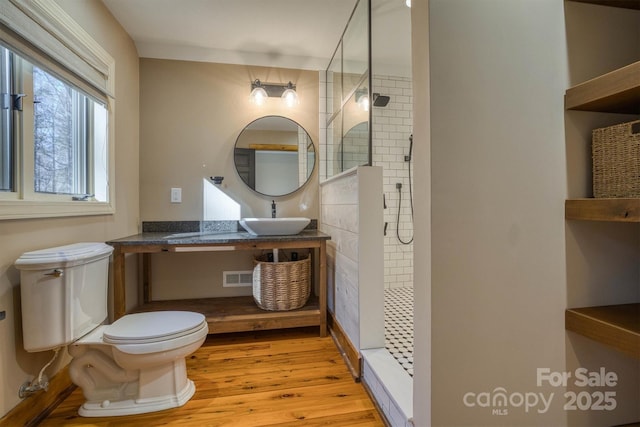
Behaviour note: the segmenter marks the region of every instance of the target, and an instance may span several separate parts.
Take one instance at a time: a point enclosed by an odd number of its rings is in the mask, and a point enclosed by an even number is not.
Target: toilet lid
[[[193,312],[181,311],[157,311],[131,314],[124,316],[105,328],[103,335],[104,342],[114,344],[137,344],[155,342],[168,340],[189,334],[200,329],[206,320],[202,314]]]
[[[20,270],[35,270],[62,267],[69,267],[80,264],[87,264],[93,261],[110,256],[114,249],[113,247],[104,243],[96,242],[83,242],[73,244],[28,252],[21,255],[15,263],[16,268]]]

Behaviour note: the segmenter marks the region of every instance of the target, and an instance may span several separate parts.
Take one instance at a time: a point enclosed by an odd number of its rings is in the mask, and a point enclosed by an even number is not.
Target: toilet
[[[30,352],[39,352],[67,346],[72,359],[69,368],[71,380],[83,390],[86,401],[79,410],[79,415],[87,417],[119,416],[152,412],[181,406],[193,396],[196,387],[187,376],[185,358],[201,346],[208,334],[208,325],[203,314],[185,311],[162,311],[128,314],[109,325],[103,324],[107,318],[109,258],[114,248],[103,243],[79,243],[24,253],[15,263],[21,274],[21,295],[24,349]]]

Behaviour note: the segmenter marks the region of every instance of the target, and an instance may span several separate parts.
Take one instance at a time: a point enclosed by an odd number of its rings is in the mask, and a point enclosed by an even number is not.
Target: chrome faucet
[[[272,218],[276,218],[276,204],[274,200],[272,200],[271,210]]]

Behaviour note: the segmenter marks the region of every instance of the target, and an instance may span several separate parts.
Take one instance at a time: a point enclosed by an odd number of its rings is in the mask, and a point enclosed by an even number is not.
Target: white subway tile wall
[[[409,155],[410,137],[412,133],[412,83],[410,78],[393,76],[373,75],[373,93],[391,97],[386,107],[373,107],[372,141],[373,145],[373,164],[383,167],[383,189],[386,201],[384,220],[387,224],[387,232],[385,238],[385,288],[413,287],[413,243],[403,244],[399,241],[398,236],[405,242],[411,241],[413,234],[413,223],[409,183],[409,162],[405,161],[405,156]],[[413,164],[411,160],[411,174],[413,177]],[[401,184],[401,188],[397,189],[397,184]],[[400,211],[397,207],[401,202]]]
[[[413,223],[411,201],[409,190],[409,162],[405,161],[405,156],[409,155],[409,150],[413,116],[412,83],[410,78],[394,76],[374,75],[372,81],[372,92],[391,97],[389,103],[384,107],[373,107],[372,139],[373,147],[373,165],[383,167],[383,189],[387,207],[384,213],[384,220],[387,224],[384,253],[385,288],[413,287],[413,243],[403,244],[398,240],[398,234],[403,241],[410,242],[413,236]],[[327,170],[334,170],[333,164],[332,143],[334,137],[332,129],[326,130],[328,95],[325,90],[327,80],[326,71],[320,71],[320,92],[319,97],[320,125],[320,157],[319,170],[321,182],[327,179]],[[397,189],[397,184],[401,184],[401,188]],[[397,209],[401,201],[400,211]]]

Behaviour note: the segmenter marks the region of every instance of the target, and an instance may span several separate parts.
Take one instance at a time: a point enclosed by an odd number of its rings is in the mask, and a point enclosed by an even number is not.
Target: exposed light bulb
[[[367,112],[369,111],[370,103],[368,95],[362,95],[359,99],[357,103],[363,110]]]
[[[281,96],[285,103],[288,107],[292,107],[298,104],[299,102],[297,93],[292,83],[290,82],[289,82],[287,87],[284,91]]]
[[[411,8],[411,0],[405,0],[405,3],[407,7]]]
[[[288,107],[292,107],[298,104],[298,97],[296,92],[292,89],[288,89],[283,93],[282,97],[285,103]]]
[[[250,100],[255,104],[259,106],[263,105],[268,97],[266,90],[262,87],[258,86],[253,89],[250,95]]]

